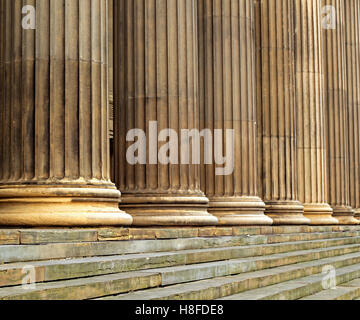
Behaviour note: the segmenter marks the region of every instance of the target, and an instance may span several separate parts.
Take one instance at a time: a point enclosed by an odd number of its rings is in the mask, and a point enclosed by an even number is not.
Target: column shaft
[[[257,35],[257,53],[258,57],[257,72],[257,84],[258,88],[257,97],[259,131],[258,132],[259,144],[261,148],[260,175],[262,186],[262,195],[266,205],[266,213],[273,219],[275,224],[307,224],[311,221],[303,216],[304,208],[298,199],[297,184],[296,149],[295,94],[295,55],[294,36],[295,0],[265,0],[259,1],[255,0],[256,5]]]
[[[350,204],[355,210],[356,217],[360,220],[360,33],[359,29],[360,21],[360,2],[356,0],[345,1],[346,41],[347,76],[347,89],[348,97],[349,119],[348,125],[349,147],[349,158],[350,164],[349,168],[350,172]]]
[[[204,164],[202,168],[202,189],[210,200],[209,212],[218,217],[220,224],[233,225],[267,225],[272,224],[272,219],[264,215],[265,205],[258,195],[257,189],[256,144],[255,75],[255,49],[253,0],[222,0],[199,0],[199,7],[200,88],[201,129],[211,131],[211,141],[205,141],[203,146],[205,151],[209,143],[213,145],[214,150],[223,158],[223,148],[218,150],[219,145],[215,137],[217,129],[222,131],[222,141],[221,146],[227,146],[229,137],[226,133],[233,129],[233,143],[230,150],[226,150],[233,160],[228,157],[226,161],[231,162],[231,170],[223,175],[216,174],[220,166],[213,161]]]
[[[316,225],[320,225],[337,224],[338,222],[332,215],[332,209],[327,202],[326,154],[324,99],[324,91],[322,59],[321,18],[320,12],[321,8],[321,0],[296,0],[296,58],[296,93],[297,115],[297,139],[298,187],[299,199],[304,205],[304,215],[311,220],[311,224]]]
[[[115,22],[115,49],[117,53],[114,67],[115,137],[115,170],[116,182],[123,195],[121,206],[134,216],[134,225],[209,225],[217,223],[217,218],[207,212],[208,200],[200,189],[200,161],[194,163],[192,155],[199,155],[199,148],[195,148],[188,152],[188,159],[182,156],[187,149],[182,142],[183,136],[187,137],[199,129],[198,74],[198,49],[196,41],[197,27],[197,0],[176,1],[158,0],[124,0],[114,2]]]
[[[349,159],[348,136],[348,123],[349,109],[347,93],[347,87],[346,58],[345,49],[346,41],[344,21],[345,23],[345,0],[322,0],[322,6],[332,6],[334,9],[336,23],[335,28],[323,28],[324,44],[324,63],[325,85],[326,117],[328,149],[328,179],[329,177],[328,192],[329,202],[334,211],[334,217],[342,224],[354,224],[358,222],[354,217],[354,211],[350,205],[349,180]]]
[[[102,225],[130,224],[132,220],[130,216],[120,211],[118,207],[120,194],[109,178],[107,107],[107,0],[84,1],[46,0],[28,1],[36,10],[36,29],[22,29],[22,9],[24,0],[0,0],[1,13],[0,20],[1,32],[0,117],[1,125],[0,144],[1,148],[0,161],[0,225],[47,226]]]

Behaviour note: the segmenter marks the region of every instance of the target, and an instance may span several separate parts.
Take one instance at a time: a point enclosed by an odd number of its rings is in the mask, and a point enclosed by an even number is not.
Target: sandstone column
[[[22,11],[24,0],[0,0],[0,31],[1,42],[0,93],[0,225],[49,226],[87,226],[131,224],[133,218],[118,209],[120,194],[109,179],[107,104],[107,0],[82,1],[48,0],[26,1],[27,5],[32,5],[36,11],[36,29],[22,29]]]
[[[346,48],[347,70],[347,83],[349,115],[348,130],[349,135],[350,177],[350,204],[355,210],[356,217],[360,220],[360,135],[360,52],[360,32],[359,28],[360,22],[360,2],[357,0],[345,1],[345,16]]]
[[[329,177],[328,192],[329,202],[334,211],[334,217],[342,224],[354,224],[358,222],[354,217],[354,211],[350,205],[349,182],[349,159],[348,136],[348,117],[349,113],[347,96],[346,79],[345,31],[344,24],[344,0],[322,0],[322,6],[329,6],[328,15],[332,14],[332,8],[335,8],[334,15],[335,28],[323,27],[324,45],[324,64],[325,86],[326,123],[327,127],[328,179]]]
[[[197,19],[197,0],[176,1],[162,0],[124,0],[114,2],[114,9],[116,25],[114,29],[116,57],[114,67],[115,137],[115,170],[116,182],[123,195],[121,207],[126,209],[133,216],[135,225],[211,225],[217,223],[217,218],[207,212],[208,200],[200,189],[200,161],[193,163],[192,155],[200,151],[198,147],[189,152],[189,162],[181,156],[185,147],[180,140],[185,130],[199,129],[198,74]]]
[[[297,118],[297,141],[298,185],[299,199],[304,205],[304,215],[311,220],[311,224],[316,225],[327,225],[338,224],[338,221],[332,217],[332,209],[327,202],[326,154],[324,99],[324,85],[323,80],[321,24],[320,18],[321,0],[296,0],[296,88]]]
[[[204,150],[210,142],[213,146],[216,152],[223,156],[223,150],[217,150],[218,143],[215,138],[215,130],[221,130],[222,146],[226,146],[229,138],[225,130],[233,130],[233,143],[231,152],[232,170],[222,175],[217,175],[218,165],[212,161],[202,167],[202,188],[210,200],[209,212],[218,217],[220,224],[231,225],[271,225],[273,220],[264,214],[265,204],[258,196],[257,188],[256,143],[255,76],[255,50],[253,0],[199,0],[199,9],[200,86],[201,126],[203,130],[211,130],[211,141],[204,141]]]
[[[261,174],[263,199],[266,204],[266,213],[273,219],[275,224],[307,224],[311,221],[303,216],[304,208],[298,199],[297,186],[296,147],[295,98],[295,55],[294,36],[295,0],[264,0],[256,1],[257,37],[257,53],[258,57],[257,76],[257,82],[258,90],[257,99],[259,125],[258,135],[261,140]]]

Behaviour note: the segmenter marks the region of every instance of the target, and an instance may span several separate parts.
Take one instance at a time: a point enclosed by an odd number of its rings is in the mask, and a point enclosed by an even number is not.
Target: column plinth
[[[115,150],[115,181],[123,195],[121,207],[133,216],[134,225],[144,226],[153,225],[216,225],[218,219],[207,212],[208,200],[200,188],[200,162],[193,161],[192,154],[200,151],[192,148],[188,162],[181,157],[184,147],[181,140],[183,130],[199,130],[198,75],[198,49],[196,41],[197,27],[197,0],[181,1],[142,1],[124,0],[114,2],[114,11],[117,23],[115,27],[115,49],[118,53],[114,70],[114,94],[115,116],[114,130]],[[127,153],[135,141],[129,143],[127,136],[133,129],[138,129],[143,135],[143,143],[147,145],[140,158],[130,162]],[[163,162],[160,158],[160,153],[170,158]],[[167,152],[162,152],[163,148],[167,148]]]
[[[310,220],[304,216],[304,208],[298,197],[297,188],[296,140],[295,103],[295,51],[294,0],[279,1],[269,0],[255,1],[256,6],[257,64],[256,75],[257,81],[258,131],[259,147],[260,151],[258,163],[260,174],[259,182],[262,198],[266,205],[266,214],[273,219],[275,225],[295,225],[309,224]]]
[[[358,224],[358,220],[354,218],[355,213],[350,204],[349,163],[349,143],[348,138],[349,108],[347,92],[346,65],[346,53],[345,48],[346,44],[345,23],[345,0],[322,0],[322,6],[331,6],[335,8],[335,28],[323,28],[324,46],[323,58],[325,79],[324,83],[325,95],[327,138],[327,175],[329,180],[328,187],[328,200],[334,212],[333,215],[341,225]]]
[[[304,215],[310,219],[312,225],[335,225],[339,222],[332,216],[333,210],[327,202],[326,154],[325,118],[324,91],[322,59],[321,16],[321,0],[296,0],[296,24],[295,43],[296,47],[295,58],[296,86],[297,121],[297,151],[298,177],[297,181],[299,198],[304,206]]]
[[[0,79],[0,150],[0,225],[13,226],[93,226],[126,225],[131,224],[132,218],[118,208],[120,193],[109,179],[107,121],[107,0],[101,0],[92,2],[64,1],[29,1],[28,5],[34,5],[36,12],[36,29],[22,29],[22,14],[23,0],[1,0],[0,5]]]
[[[233,170],[227,175],[216,175],[216,171],[219,166],[214,163],[202,165],[202,189],[210,201],[209,212],[218,217],[220,225],[271,225],[273,220],[264,214],[265,210],[265,203],[259,198],[257,189],[256,144],[255,76],[254,19],[253,1],[245,0],[227,1],[223,2],[214,0],[199,0],[199,7],[200,88],[201,130],[211,130],[213,147],[216,147],[215,136],[215,130],[222,130],[222,146],[227,146],[227,139],[226,130],[233,130],[234,141],[232,146]],[[203,145],[203,149],[208,146]]]

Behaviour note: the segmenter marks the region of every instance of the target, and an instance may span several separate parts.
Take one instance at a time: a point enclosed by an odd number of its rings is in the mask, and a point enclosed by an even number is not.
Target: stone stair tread
[[[285,292],[290,291],[297,289],[306,289],[309,285],[319,283],[320,285],[324,278],[324,274],[320,273],[297,279],[284,282],[277,284],[251,290],[234,295],[222,298],[217,300],[235,300],[239,301],[246,300],[267,300],[272,299],[275,295],[279,299],[281,299],[281,295]],[[360,264],[352,265],[336,269],[336,276],[344,275],[352,271],[360,270]]]
[[[332,289],[324,290],[315,294],[305,297],[299,300],[316,301],[321,301],[340,300],[352,300],[354,299],[349,299],[350,296],[355,296],[359,297],[360,295],[360,288],[349,287],[345,287],[339,286],[335,289]]]
[[[272,278],[280,274],[287,272],[293,274],[297,271],[318,266],[324,266],[329,264],[347,260],[348,258],[350,260],[355,258],[360,259],[360,252],[350,254],[307,262],[267,269],[230,276],[220,277],[188,283],[180,284],[153,289],[144,290],[136,292],[122,294],[99,298],[101,300],[159,300],[179,296],[185,293],[189,293],[204,290],[211,288],[220,288],[221,286],[230,285],[231,283],[245,281],[249,282],[253,279],[262,279],[266,277]]]
[[[31,261],[57,259],[75,258],[97,256],[106,256],[126,254],[134,254],[146,252],[165,252],[185,250],[190,250],[214,248],[221,248],[233,246],[248,246],[268,244],[310,242],[329,240],[329,241],[341,239],[360,239],[360,235],[355,237],[352,231],[347,232],[325,233],[318,233],[314,234],[304,233],[294,235],[301,240],[287,241],[293,238],[293,235],[286,234],[282,235],[271,235],[235,236],[212,238],[186,238],[179,240],[174,239],[158,240],[141,240],[121,241],[99,242],[59,243],[55,243],[32,245],[0,245],[0,263],[10,263]],[[268,243],[277,239],[273,237],[278,237],[277,242],[273,243]]]
[[[128,260],[138,258],[152,258],[162,256],[173,256],[183,254],[203,253],[208,252],[212,253],[221,252],[228,250],[245,250],[256,247],[263,248],[264,246],[269,247],[280,247],[289,244],[285,243],[283,244],[273,244],[258,246],[232,247],[207,249],[191,250],[183,250],[172,252],[157,252],[133,254],[88,257],[74,258],[51,260],[20,262],[5,264],[0,265],[0,271],[5,270],[19,268],[30,265],[35,266],[64,265],[75,263],[85,263],[100,262],[116,260]],[[305,254],[311,251],[325,251],[344,248],[360,247],[360,243],[351,244],[335,246],[312,249],[314,248],[295,251],[289,251],[280,253],[248,257],[247,255],[242,258],[230,259],[223,260],[226,261],[230,260],[241,261],[247,261],[250,259],[256,261],[261,260],[265,257],[281,257],[285,255],[296,255]],[[216,260],[213,262],[209,262],[209,264],[216,264],[220,260]],[[200,263],[199,267],[207,263]],[[301,244],[296,242],[290,244]],[[164,268],[160,269],[164,271]]]
[[[98,276],[87,278],[76,279],[37,284],[35,288],[24,293],[24,288],[20,286],[0,288],[0,299],[51,299],[64,297],[66,299],[87,299],[113,295],[121,293],[162,286],[164,285],[160,273],[149,269],[148,271],[123,273]],[[266,276],[272,275],[282,271],[291,271],[308,266],[327,263],[332,259],[327,258],[320,261],[314,261],[307,263],[302,263],[294,265],[289,265],[277,268],[253,272],[251,275]],[[333,261],[350,259],[355,257],[360,259],[360,253],[350,254],[333,258]],[[238,276],[245,280],[249,277],[249,273],[245,273]],[[194,288],[194,283],[189,283],[190,288]],[[215,279],[215,284],[219,284],[219,279]],[[228,264],[232,264],[232,261],[228,261]],[[223,281],[229,281],[226,277]],[[234,280],[231,277],[230,281]]]
[[[182,282],[192,281],[225,274],[237,274],[241,272],[253,271],[259,265],[251,265],[257,262],[272,262],[278,264],[281,259],[299,257],[299,262],[303,262],[307,259],[312,258],[314,254],[334,251],[360,249],[360,244],[339,245],[332,247],[287,251],[280,253],[271,253],[275,247],[281,249],[288,244],[270,244],[272,245],[254,246],[261,249],[256,256],[247,257],[255,250],[249,251],[251,247],[236,247],[195,250],[186,250],[174,252],[151,253],[123,255],[100,257],[76,258],[70,259],[27,262],[0,265],[0,287],[13,286],[21,283],[23,277],[22,268],[30,266],[41,272],[37,276],[37,282],[53,281],[115,273],[143,270],[150,270],[161,273],[163,277],[163,283],[167,285],[171,284],[173,275],[179,281],[179,273],[184,271],[186,275]],[[188,274],[191,269],[194,273],[190,279]],[[229,254],[228,260],[224,254],[227,250]],[[268,253],[263,250],[267,248],[272,248]],[[215,254],[221,252],[220,257]],[[227,263],[230,259],[232,264]],[[243,256],[238,258],[235,256]]]
[[[222,251],[226,249],[235,249],[240,248],[245,250],[255,248],[261,248],[265,246],[272,247],[277,247],[287,245],[298,245],[312,243],[338,242],[343,241],[352,240],[350,241],[360,240],[360,236],[358,237],[344,237],[332,239],[324,239],[308,241],[296,241],[276,243],[267,244],[267,243],[248,245],[229,246],[216,248],[192,249],[180,249],[174,251],[177,252],[185,251],[195,253],[205,252],[204,250]],[[79,243],[79,252],[73,257],[64,255],[64,252],[58,259],[51,257],[49,259],[29,260],[18,262],[4,262],[5,259],[2,259],[0,250],[0,264],[2,260],[4,264],[0,266],[20,263],[32,263],[36,261],[61,260],[65,260],[87,258],[98,258],[128,255],[139,255],[147,251],[134,250],[137,252],[129,253],[122,251],[124,242],[118,242],[120,252],[116,252],[116,250],[112,250],[111,245],[115,242],[111,242],[107,248],[107,255],[105,251],[102,255],[97,255],[87,256],[81,249],[87,244],[97,244],[95,243]],[[13,257],[16,253],[16,249],[24,249],[33,253],[35,250],[39,252],[43,251],[45,245],[23,246],[8,246],[5,247]],[[153,254],[174,252],[173,250],[163,251],[147,252],[147,254]],[[48,249],[55,249],[62,244],[49,244],[50,248]],[[74,244],[63,244],[66,246],[74,246]],[[101,245],[99,249],[104,249],[105,245]]]
[[[336,286],[336,288],[327,289],[313,295],[308,296],[301,299],[299,300],[355,300],[359,298],[360,298],[360,279],[356,279],[346,283],[339,285],[341,286]]]
[[[0,299],[5,299],[10,297],[17,298],[17,296],[21,297],[25,295],[29,296],[35,292],[47,291],[63,289],[67,289],[69,294],[73,288],[80,288],[84,287],[86,291],[91,285],[95,286],[98,284],[110,283],[116,281],[125,281],[130,279],[143,278],[147,278],[154,277],[159,278],[159,275],[157,273],[147,272],[130,272],[128,273],[122,273],[112,274],[97,276],[86,278],[75,279],[44,283],[36,284],[36,287],[32,289],[26,289],[22,286],[18,286],[10,287],[0,288]],[[71,299],[83,298],[87,299],[92,297],[91,292],[87,293],[83,289],[83,293],[88,296],[84,297],[74,297]],[[154,284],[155,287],[159,285],[159,282]],[[105,284],[105,288],[107,287]]]

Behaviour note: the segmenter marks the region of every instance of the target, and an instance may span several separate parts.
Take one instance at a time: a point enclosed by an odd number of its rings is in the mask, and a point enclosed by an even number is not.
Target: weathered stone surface
[[[100,300],[185,300],[218,299],[250,290],[278,284],[282,282],[293,280],[297,281],[301,278],[313,275],[319,279],[317,272],[321,274],[322,268],[330,263],[340,270],[340,275],[339,279],[354,279],[360,272],[360,258],[358,252],[347,256],[331,258],[327,258],[316,261],[307,262],[248,273],[232,276],[234,277],[222,277],[190,283],[162,288],[153,289],[110,297],[103,298]],[[274,291],[269,293],[274,294]]]
[[[177,228],[175,229],[155,229],[156,238],[159,239],[168,239],[187,238],[194,238],[198,237],[199,233],[199,229],[195,228]]]
[[[199,129],[198,76],[197,17],[197,0],[179,1],[135,2],[131,0],[114,1],[114,46],[118,48],[117,54],[122,59],[115,59],[114,70],[119,75],[114,78],[114,98],[115,116],[114,129],[115,151],[115,181],[122,194],[121,208],[133,216],[135,226],[199,226],[217,225],[218,219],[207,212],[208,200],[200,189],[200,166],[190,161],[180,161],[180,156],[175,162],[171,156],[169,163],[161,163],[157,156],[164,144],[147,140],[146,155],[146,163],[135,165],[128,162],[126,136],[132,129],[140,129],[150,135],[151,122],[156,122],[155,141],[159,132],[170,131],[174,133],[170,142],[180,155],[181,135],[181,130]],[[155,150],[155,159],[149,150]]]
[[[295,27],[295,75],[296,89],[297,131],[296,135],[297,143],[297,185],[299,200],[304,204],[304,216],[309,218],[312,225],[335,225],[339,222],[332,217],[333,211],[328,202],[327,189],[326,154],[326,142],[325,111],[323,72],[322,56],[323,46],[321,34],[322,22],[321,7],[321,0],[304,1],[298,0],[295,7],[296,22]]]
[[[36,28],[23,30],[21,22],[22,1],[1,1],[0,6],[0,160],[0,226],[47,226],[58,227],[128,225],[132,223],[132,217],[119,210],[120,193],[110,180],[108,127],[107,30],[107,0],[100,0],[95,3],[90,2],[69,1],[66,6],[63,1],[31,1],[36,11]]]
[[[8,245],[19,244],[20,242],[20,232],[17,230],[10,229],[8,230],[0,230],[0,245]]]
[[[87,299],[126,292],[133,290],[138,290],[148,288],[157,287],[162,283],[159,274],[149,273],[118,274],[95,277],[87,279],[80,279],[56,282],[57,283],[50,283],[38,284],[35,289],[29,290],[25,290],[20,287],[6,288],[0,289],[0,300],[74,300]]]
[[[45,230],[47,229],[39,230],[31,230],[22,229],[20,232],[20,244],[31,244],[54,243],[77,242],[93,242],[98,240],[97,234],[97,230],[79,230],[67,229]]]
[[[254,0],[255,10],[256,57],[257,61],[255,74],[256,78],[257,92],[256,96],[258,145],[259,152],[257,161],[259,173],[258,185],[260,189],[260,195],[266,205],[265,213],[273,219],[275,225],[307,225],[311,221],[303,216],[304,208],[298,197],[297,186],[296,139],[296,127],[295,74],[295,1]]]
[[[129,229],[125,228],[101,228],[103,229],[98,229],[98,241],[112,241],[129,240],[130,238],[130,233]]]
[[[213,0],[197,0],[199,30],[198,34],[200,79],[199,84],[200,97],[199,101],[200,107],[199,117],[201,125],[201,130],[210,130],[212,136],[210,140],[202,144],[202,153],[208,150],[208,143],[217,148],[219,141],[215,141],[215,130],[224,131],[220,141],[224,147],[229,144],[228,129],[233,130],[234,136],[232,150],[227,150],[227,154],[234,158],[231,164],[229,156],[225,165],[234,167],[232,172],[222,175],[217,175],[218,165],[214,163],[202,165],[201,176],[202,189],[210,201],[208,211],[218,217],[220,225],[271,225],[273,220],[264,214],[265,205],[259,196],[257,185],[256,113],[255,100],[255,44],[253,34],[255,21],[254,16],[253,1],[235,0],[224,2]]]

